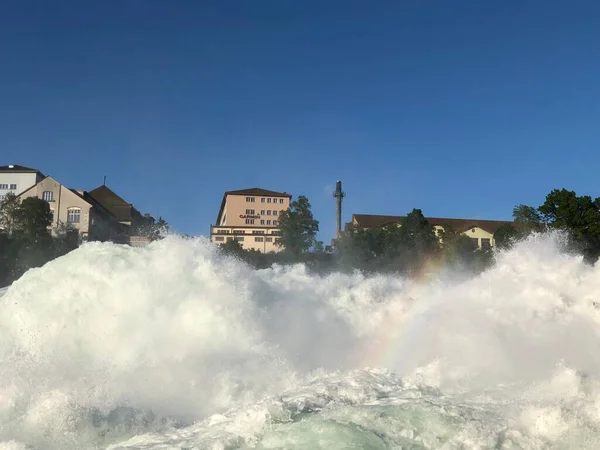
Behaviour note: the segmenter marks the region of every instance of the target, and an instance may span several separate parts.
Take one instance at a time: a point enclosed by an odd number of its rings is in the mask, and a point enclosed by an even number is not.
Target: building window
[[[255,198],[253,197],[246,197],[246,201],[249,202],[255,202]]]
[[[482,238],[481,241],[481,245],[482,249],[487,249],[491,248],[491,242],[490,238]]]
[[[265,220],[261,220],[260,223],[261,225],[265,225]]]
[[[254,230],[253,229],[252,234],[265,234],[265,231],[263,230]]]
[[[266,237],[265,240],[267,242],[272,242],[272,238],[270,237]]]
[[[267,225],[271,225],[271,220],[267,220]]]
[[[276,216],[278,215],[278,211],[276,209],[274,212],[273,210],[273,215]]]
[[[246,214],[249,215],[253,215],[255,214],[255,210],[253,209],[246,209]]]
[[[280,198],[279,201],[280,204],[283,204],[284,203],[284,199],[282,198]]]
[[[236,235],[235,240],[239,242],[243,242],[244,241],[244,237],[242,236],[237,236]]]
[[[226,239],[228,242],[233,240],[234,238],[232,236],[228,236]]]
[[[42,195],[42,199],[48,202],[54,201],[53,200],[53,191],[44,191]]]
[[[219,234],[229,234],[229,230],[217,230],[216,233]]]
[[[270,210],[268,210],[266,215],[270,216],[272,213],[272,211]]]
[[[215,239],[215,241],[221,242],[224,241],[225,237],[224,239],[224,236],[216,236]]]
[[[265,210],[261,210],[261,214],[260,212],[261,215],[265,215]]]
[[[17,188],[17,184],[10,184],[10,189],[12,190],[16,190]]]
[[[246,219],[245,222],[247,225],[251,225],[254,224],[254,219]]]
[[[243,230],[233,230],[233,234],[243,234],[246,232]]]
[[[267,200],[267,203],[271,203],[272,201],[271,197],[270,199],[269,197]]]
[[[7,190],[8,190],[8,186],[10,185],[7,184],[0,184],[0,189]]]
[[[275,230],[271,232],[271,235],[276,236],[280,236],[281,234],[281,232],[279,231],[275,231]]]
[[[261,198],[261,203],[265,203],[265,198]]]
[[[81,212],[80,208],[69,208],[67,214],[67,223],[80,223],[80,218]]]
[[[255,242],[263,242],[264,240],[264,238],[262,237],[255,237]]]
[[[278,223],[276,220],[273,220],[273,224],[275,227]]]

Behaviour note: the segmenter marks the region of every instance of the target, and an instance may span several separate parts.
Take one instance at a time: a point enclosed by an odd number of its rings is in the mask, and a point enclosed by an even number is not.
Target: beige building
[[[434,227],[438,236],[446,229],[451,229],[468,237],[474,240],[479,248],[487,248],[495,246],[494,235],[495,231],[501,226],[505,224],[512,224],[512,222],[507,221],[468,219],[442,218],[436,218],[426,217],[425,219]],[[368,215],[362,214],[353,214],[352,218],[352,222],[346,224],[346,229],[350,229],[352,226],[364,228],[364,229],[375,228],[391,224],[400,224],[405,216]]]
[[[275,245],[279,239],[278,219],[280,212],[290,207],[291,194],[256,188],[241,190],[225,192],[217,218],[216,225],[212,226],[210,231],[211,241],[216,244],[222,244],[230,240],[236,240],[247,250],[253,249],[265,253],[281,251],[281,247]]]
[[[27,189],[39,182],[45,177],[39,170],[23,166],[10,164],[12,165],[0,166],[0,201],[4,200],[7,194],[13,194],[17,196]]]
[[[61,184],[52,177],[48,176],[20,194],[18,198],[38,197],[48,202],[53,215],[52,232],[55,233],[60,223],[64,224],[77,230],[83,240],[112,240],[119,241],[123,236],[123,229],[112,213],[99,204],[85,191],[70,189]]]

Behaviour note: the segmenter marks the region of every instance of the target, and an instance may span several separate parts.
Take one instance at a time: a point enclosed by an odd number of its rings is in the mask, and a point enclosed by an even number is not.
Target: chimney
[[[336,189],[333,196],[336,200],[336,239],[339,239],[341,237],[342,225],[342,200],[345,194],[342,190],[342,183],[339,179],[336,183]]]

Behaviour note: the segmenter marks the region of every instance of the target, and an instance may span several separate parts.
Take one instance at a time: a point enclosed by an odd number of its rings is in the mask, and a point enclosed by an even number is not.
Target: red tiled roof
[[[474,219],[444,218],[440,218],[424,217],[432,225],[438,225],[444,227],[451,227],[454,231],[461,232],[474,227],[478,227],[493,234],[499,227],[505,224],[513,224],[513,221],[486,220]],[[354,214],[352,222],[363,228],[374,228],[394,223],[399,223],[403,220],[405,216],[376,215]]]

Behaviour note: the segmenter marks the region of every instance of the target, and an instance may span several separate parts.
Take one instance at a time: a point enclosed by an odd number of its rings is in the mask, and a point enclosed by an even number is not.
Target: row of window
[[[278,198],[263,198],[265,197],[261,198],[261,203],[277,203],[281,204],[285,203],[283,198],[276,199]],[[253,203],[255,202],[255,197],[246,197],[246,202]]]
[[[274,220],[262,220],[261,218],[260,223],[262,225],[271,225],[276,226],[278,223],[278,221]],[[255,223],[255,219],[246,219],[245,222],[246,225],[254,225]]]
[[[263,235],[267,233],[263,230],[253,230],[248,234],[259,235]],[[246,230],[240,230],[234,229],[236,230],[232,230],[232,233],[238,235],[242,234],[246,234]],[[217,230],[216,229],[215,234],[229,234],[231,230]],[[280,231],[272,230],[270,234],[271,235],[276,236],[280,236],[281,232]]]
[[[264,215],[271,216],[269,215],[277,216],[278,214],[278,210],[261,210],[260,213],[260,215]],[[246,215],[255,215],[255,210],[253,209],[246,209]]]
[[[17,184],[0,184],[0,190],[16,190],[17,188]]]
[[[281,238],[277,238],[273,239],[272,237],[254,237],[254,242],[260,242],[258,243],[267,242],[269,243],[274,242],[279,242]],[[234,237],[229,236],[228,238],[227,236],[227,241],[235,240],[239,242],[242,242],[246,239],[242,236],[238,236]],[[220,242],[221,242],[225,241],[225,237],[223,236],[215,236],[215,241]]]

